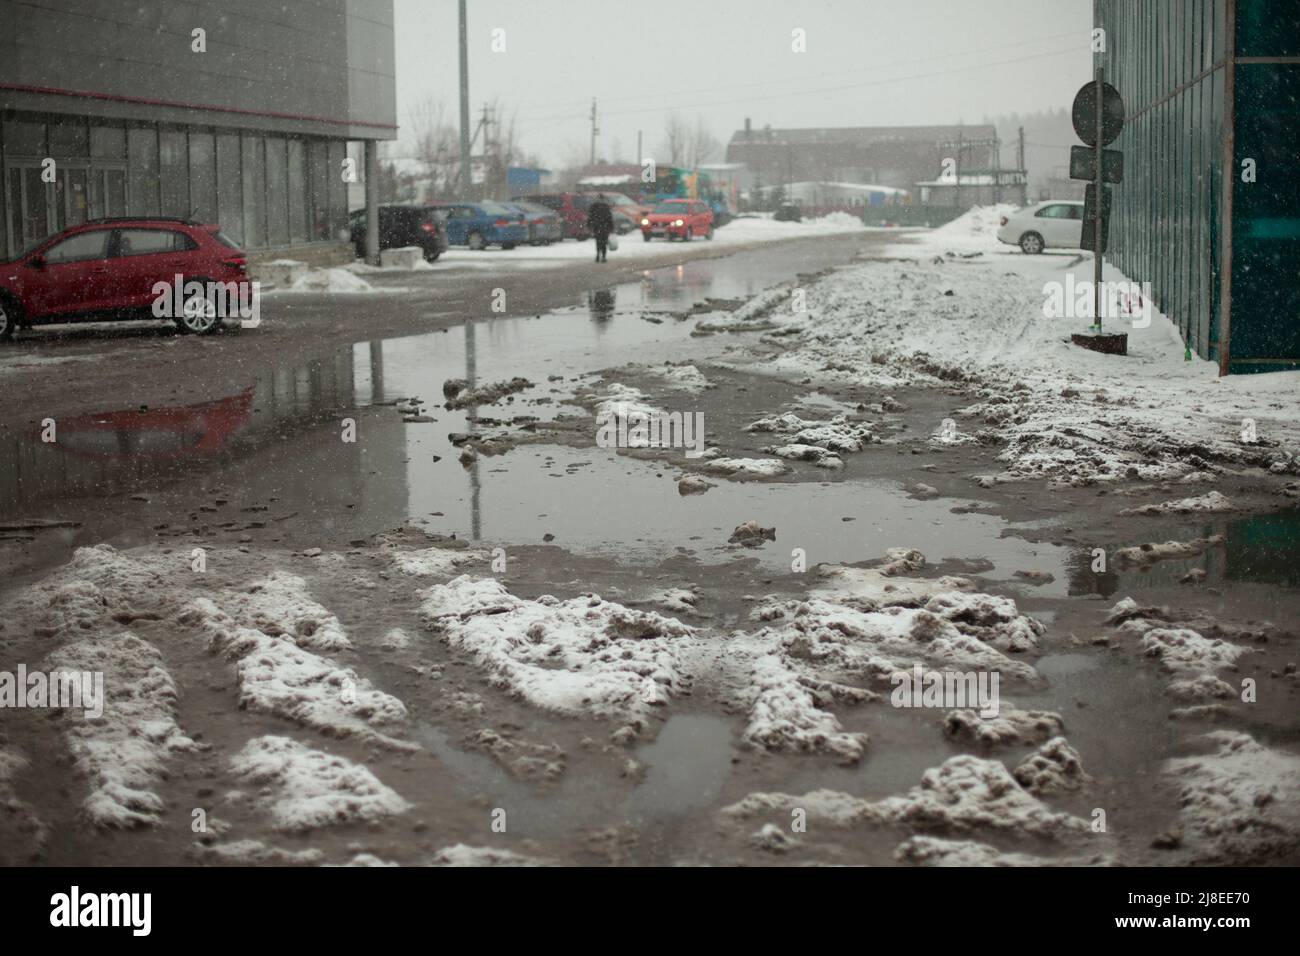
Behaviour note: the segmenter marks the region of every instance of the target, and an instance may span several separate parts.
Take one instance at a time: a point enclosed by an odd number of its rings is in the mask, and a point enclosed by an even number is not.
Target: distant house
[[[744,128],[733,133],[726,152],[727,163],[745,163],[756,186],[813,182],[863,184],[882,186],[912,192],[917,183],[937,179],[943,170],[945,158],[954,158],[961,169],[985,171],[997,167],[997,133],[993,125],[911,126],[786,129],[754,129],[747,118]]]

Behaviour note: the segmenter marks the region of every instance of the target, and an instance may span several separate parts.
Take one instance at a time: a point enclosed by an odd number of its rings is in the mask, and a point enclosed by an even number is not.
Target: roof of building
[[[940,125],[936,126],[906,126],[782,129],[753,128],[747,133],[745,129],[738,130],[731,136],[730,145],[763,145],[768,144],[813,145],[829,143],[853,143],[859,145],[870,145],[889,142],[932,142],[960,137],[967,140],[990,139],[997,135],[993,125]]]

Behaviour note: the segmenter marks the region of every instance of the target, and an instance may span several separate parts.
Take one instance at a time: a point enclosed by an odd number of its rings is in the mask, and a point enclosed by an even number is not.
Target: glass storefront
[[[335,238],[347,218],[346,189],[339,172],[347,143],[318,137],[290,137],[240,130],[112,122],[88,117],[4,113],[0,120],[0,256],[10,255],[65,227],[97,218],[126,215],[186,217],[219,224],[226,233],[250,250]]]

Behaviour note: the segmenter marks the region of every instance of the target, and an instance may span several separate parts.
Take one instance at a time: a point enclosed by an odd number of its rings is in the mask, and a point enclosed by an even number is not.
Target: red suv
[[[594,197],[590,194],[576,193],[551,193],[515,196],[512,201],[525,201],[544,206],[559,214],[564,223],[564,237],[584,241],[592,237],[587,227],[587,213]]]
[[[203,334],[217,331],[236,296],[249,296],[246,255],[215,226],[181,219],[130,217],[94,220],[48,237],[11,259],[0,263],[0,341],[10,338],[17,327],[108,317],[164,317],[173,319],[182,331]],[[193,302],[194,282],[203,283],[203,301]],[[183,297],[194,305],[181,307]],[[167,284],[168,292],[162,292],[159,283]]]
[[[673,199],[658,203],[641,221],[642,238],[648,242],[653,236],[661,236],[670,240],[674,238],[689,241],[699,234],[708,239],[713,239],[713,213],[707,202],[688,199]]]

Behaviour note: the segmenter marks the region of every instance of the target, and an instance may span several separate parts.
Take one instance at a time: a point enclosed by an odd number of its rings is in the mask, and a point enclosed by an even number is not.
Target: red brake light
[[[437,228],[435,223],[430,222],[424,222],[420,226],[421,230],[427,233],[435,233]]]
[[[502,227],[510,225],[510,220],[504,218],[500,218],[495,221],[494,225],[498,227]]]

